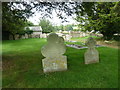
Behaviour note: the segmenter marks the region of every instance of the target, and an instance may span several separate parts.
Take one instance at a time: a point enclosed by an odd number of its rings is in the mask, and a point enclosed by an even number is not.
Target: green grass
[[[65,42],[65,44],[74,44],[83,46],[87,46],[85,45],[80,42]]]
[[[19,40],[13,41],[15,40],[7,41],[3,41],[2,47],[3,63],[3,88],[117,88],[118,86],[118,53],[118,49],[111,48],[105,47],[101,47],[97,48],[100,54],[100,63],[93,64],[87,65],[84,64],[84,54],[86,50],[87,49],[81,49],[81,50],[68,47],[66,52],[65,55],[67,55],[68,66],[68,70],[66,71],[60,72],[56,72],[45,74],[43,73],[42,68],[42,59],[44,58],[41,53],[40,50],[42,46],[46,43],[46,40],[44,39],[25,39],[23,40]]]
[[[85,37],[75,37],[71,38],[71,40],[79,42],[81,42],[85,43],[86,41],[90,36],[87,36]],[[102,38],[101,37],[93,36],[90,37],[92,37],[97,40],[98,39]]]
[[[77,41],[75,42],[64,42],[67,44],[75,44],[83,46],[87,46],[85,45],[84,45],[86,41],[90,36],[86,36],[87,37],[75,37],[71,38],[71,41]],[[91,36],[92,37],[96,40],[100,39],[102,37]],[[83,43],[84,43],[84,44],[83,45]]]

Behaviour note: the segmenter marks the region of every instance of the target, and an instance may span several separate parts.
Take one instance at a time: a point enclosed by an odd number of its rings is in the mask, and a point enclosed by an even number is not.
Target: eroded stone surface
[[[88,50],[86,51],[84,55],[85,59],[85,64],[98,63],[99,61],[99,52],[95,49],[96,41],[91,37],[89,38],[88,39],[86,43],[87,47],[88,45]]]
[[[52,34],[48,35],[47,39],[47,43],[46,45],[42,47],[41,52],[44,57],[47,57],[42,60],[43,67],[43,71],[45,72],[49,72],[60,71],[67,70],[67,57],[62,55],[65,53],[66,49],[66,47],[64,43],[64,39],[63,38],[58,36],[58,35],[54,33],[50,33]]]

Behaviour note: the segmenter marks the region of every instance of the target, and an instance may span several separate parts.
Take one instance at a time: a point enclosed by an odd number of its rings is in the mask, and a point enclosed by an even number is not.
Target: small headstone
[[[13,36],[11,35],[9,35],[9,40],[13,40]]]
[[[15,36],[15,40],[18,40],[19,39],[19,35],[17,33]]]
[[[66,41],[71,41],[69,40],[73,37],[70,35],[66,35]]]
[[[99,52],[95,49],[96,41],[91,37],[89,38],[88,39],[86,43],[87,47],[88,45],[88,50],[86,51],[84,55],[85,59],[85,64],[98,63],[99,61]]]
[[[41,36],[41,38],[47,38],[47,34],[43,33]]]
[[[25,34],[25,38],[27,39],[28,38],[28,34]]]
[[[44,57],[47,57],[43,59],[42,58],[43,71],[45,72],[49,72],[60,71],[67,70],[67,57],[63,55],[65,53],[66,49],[66,47],[64,43],[64,39],[63,38],[58,36],[57,34],[53,33],[52,33],[48,35],[47,39],[47,43],[46,45],[42,47],[41,52]]]
[[[25,39],[25,36],[23,35],[22,34],[21,39]]]

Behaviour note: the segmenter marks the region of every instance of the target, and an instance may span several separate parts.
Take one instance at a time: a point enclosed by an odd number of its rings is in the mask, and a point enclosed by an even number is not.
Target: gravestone
[[[9,40],[13,40],[13,37],[10,33],[9,38]]]
[[[57,34],[53,33],[52,33],[48,35],[47,39],[47,43],[46,45],[42,47],[41,51],[42,55],[46,58],[42,59],[43,71],[45,72],[49,72],[60,71],[67,70],[67,57],[63,55],[65,53],[66,49],[66,47],[64,43],[64,39],[63,38],[58,36]]]
[[[19,35],[17,33],[15,36],[15,40],[18,40],[19,39]]]
[[[71,41],[69,40],[73,37],[70,35],[66,35],[66,41]]]
[[[47,38],[47,34],[43,33],[41,36],[41,38]]]
[[[87,47],[88,45],[88,49],[85,53],[84,56],[85,60],[85,64],[98,63],[99,61],[99,52],[95,49],[96,41],[91,37],[89,37],[86,43]]]
[[[25,34],[25,38],[27,39],[28,38],[28,34]]]
[[[22,34],[21,39],[25,39],[25,36],[23,35]]]

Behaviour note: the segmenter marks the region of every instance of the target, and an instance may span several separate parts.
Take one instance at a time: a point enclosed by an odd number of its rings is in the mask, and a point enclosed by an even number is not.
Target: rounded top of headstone
[[[87,38],[90,40],[94,40],[94,38],[92,37]]]
[[[65,53],[66,49],[66,46],[64,45],[64,41],[63,37],[61,37],[54,33],[52,33],[48,35],[47,40],[47,44],[46,45],[42,47],[41,52],[43,56],[48,57],[52,57],[59,56]]]
[[[63,37],[59,37],[58,41],[59,39],[59,43],[64,43],[64,38]]]
[[[58,35],[56,33],[52,33],[48,35],[47,40],[49,42],[53,42],[58,40]]]
[[[96,40],[95,42],[94,38],[90,37],[87,39],[86,45],[91,47],[96,45]]]

